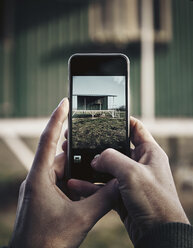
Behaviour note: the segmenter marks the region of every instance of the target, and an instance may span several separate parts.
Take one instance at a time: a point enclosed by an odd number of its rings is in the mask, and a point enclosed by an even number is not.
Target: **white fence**
[[[23,140],[22,137],[34,137],[39,138],[43,130],[47,123],[48,119],[47,118],[43,119],[0,119],[0,137],[19,160],[24,167],[29,170],[33,162],[34,154],[29,148]],[[153,136],[160,137],[193,137],[193,119],[156,119],[153,121],[144,120],[143,122],[152,134]],[[58,146],[57,153],[59,153],[61,149],[61,144],[64,139],[64,131],[67,127],[67,121],[65,121],[59,142]]]
[[[112,117],[113,118],[120,118],[120,111],[118,110],[112,109],[114,110],[73,110],[72,116],[74,116],[76,114],[84,114],[91,115],[92,117],[92,118],[97,115],[97,114],[102,115],[110,114]]]

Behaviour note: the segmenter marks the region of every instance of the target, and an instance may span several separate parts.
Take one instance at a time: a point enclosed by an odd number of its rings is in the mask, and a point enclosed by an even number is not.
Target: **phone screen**
[[[113,148],[127,155],[128,147],[128,123],[127,114],[128,114],[127,107],[127,80],[126,75],[72,75],[71,82],[71,130],[70,134],[71,142],[70,163],[71,161],[71,177],[81,179],[93,182],[106,182],[112,178],[110,175],[99,173],[93,170],[90,164],[93,158],[108,148]]]

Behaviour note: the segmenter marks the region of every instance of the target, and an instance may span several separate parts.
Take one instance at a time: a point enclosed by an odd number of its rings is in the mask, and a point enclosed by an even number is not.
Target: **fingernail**
[[[63,98],[58,105],[58,107],[62,105],[63,103],[65,98]]]
[[[63,98],[58,105],[59,108],[63,103],[66,98]]]
[[[97,156],[96,154],[94,158],[91,162],[91,166],[95,166],[98,159],[100,155],[101,154],[97,154]]]
[[[58,105],[58,107],[61,106],[64,101],[64,98],[63,98]]]

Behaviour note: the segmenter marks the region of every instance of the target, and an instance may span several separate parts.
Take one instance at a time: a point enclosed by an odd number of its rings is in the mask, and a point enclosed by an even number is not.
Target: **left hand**
[[[65,190],[69,189],[76,190],[76,180],[70,180],[66,187],[64,184],[64,167],[66,159],[66,149],[59,155],[55,157],[57,143],[59,138],[64,120],[67,118],[68,110],[68,100],[64,99],[53,113],[41,137],[35,158],[31,169],[26,179],[21,185],[20,190],[15,225],[10,246],[13,248],[19,248],[23,247],[28,248],[50,247],[55,248],[66,247],[71,248],[78,247],[86,236],[88,232],[100,218],[113,208],[114,204],[119,196],[115,179],[92,194],[86,199],[78,201],[71,201],[57,185],[62,182],[62,186]],[[92,187],[90,184],[85,186],[84,182],[82,182],[82,187],[87,193]],[[81,188],[81,182],[77,185]]]

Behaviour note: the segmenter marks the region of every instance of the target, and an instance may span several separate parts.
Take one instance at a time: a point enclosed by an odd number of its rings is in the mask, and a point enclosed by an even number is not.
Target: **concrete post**
[[[142,0],[141,3],[142,3],[141,10],[141,111],[142,119],[154,119],[155,115],[155,96],[154,73],[154,37],[153,14],[153,0]]]

